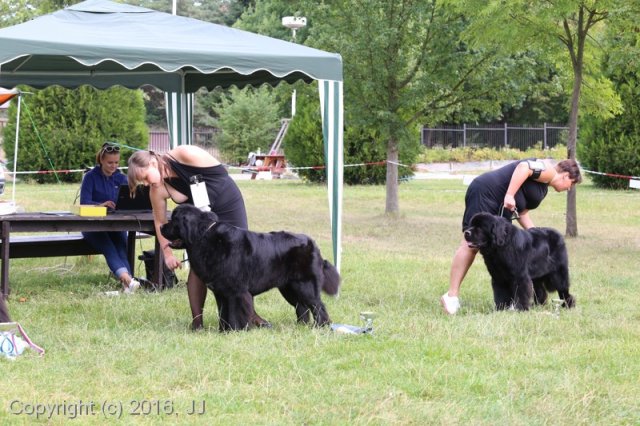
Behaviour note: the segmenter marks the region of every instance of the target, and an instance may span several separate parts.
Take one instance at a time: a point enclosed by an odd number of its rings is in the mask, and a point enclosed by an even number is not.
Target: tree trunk
[[[569,159],[575,159],[576,157],[578,110],[578,105],[580,93],[581,78],[575,77],[572,97],[571,109],[569,119],[569,139],[567,149]],[[571,237],[578,237],[577,220],[577,186],[575,186],[567,192],[566,221],[566,236]]]
[[[582,81],[582,61],[580,59],[574,67],[574,81],[571,100],[571,108],[569,118],[569,138],[567,148],[568,159],[576,159],[577,134],[578,130],[578,119],[579,103]],[[577,186],[575,186],[567,192],[566,221],[566,231],[565,233],[567,237],[578,237],[577,220]]]
[[[387,147],[386,182],[386,200],[385,213],[389,215],[393,215],[397,216],[399,213],[398,188],[398,143],[393,138],[389,140]]]

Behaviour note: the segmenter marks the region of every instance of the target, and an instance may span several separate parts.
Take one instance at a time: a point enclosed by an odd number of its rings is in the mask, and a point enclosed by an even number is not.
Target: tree
[[[37,171],[65,170],[92,167],[95,163],[95,154],[105,141],[114,140],[133,147],[146,148],[148,141],[148,132],[144,123],[144,106],[141,92],[118,87],[107,90],[99,90],[86,86],[73,90],[65,89],[57,86],[37,91],[32,95],[25,96],[21,113],[18,163],[21,169]],[[15,132],[17,107],[15,103],[11,105],[9,123],[4,131],[4,148],[8,158],[13,159],[14,153],[13,136]],[[63,174],[58,176],[60,180],[70,182],[80,182],[81,174]],[[37,175],[37,182],[55,182],[57,177],[52,174]],[[122,156],[125,161],[132,151],[123,149]]]
[[[592,170],[596,171],[628,176],[640,176],[640,107],[637,101],[640,97],[640,74],[637,69],[640,64],[640,27],[637,23],[639,8],[633,13],[629,8],[612,15],[610,25],[607,26],[607,34],[603,42],[605,53],[602,63],[605,74],[614,83],[616,92],[621,98],[624,112],[614,117],[591,117],[587,120],[581,120],[581,143],[577,148],[582,164]],[[596,174],[591,177],[596,186],[619,189],[628,188],[628,180]]]
[[[597,104],[601,115],[610,116],[620,111],[620,101],[613,89],[610,81],[602,76],[599,66],[598,55],[602,53],[598,47],[598,41],[602,33],[603,23],[609,18],[611,10],[623,7],[625,2],[614,0],[553,0],[542,2],[534,0],[512,0],[508,2],[496,0],[469,0],[461,2],[465,10],[476,11],[468,34],[481,45],[490,44],[507,51],[517,52],[527,49],[534,49],[544,54],[548,63],[556,65],[557,69],[565,75],[570,86],[569,131],[567,146],[567,157],[575,160],[580,106],[587,107]],[[576,189],[567,192],[566,236],[577,236]],[[584,87],[588,88],[588,94],[584,100],[582,97]],[[592,109],[595,114],[597,108]]]
[[[230,26],[234,24],[248,5],[246,0],[178,0],[176,4],[176,14],[212,23]],[[213,111],[213,105],[220,102],[220,92],[209,93],[204,88],[195,93],[193,122],[195,127],[204,126],[212,126],[214,122]],[[145,103],[147,110],[147,123],[151,126],[166,128],[166,117],[164,92],[151,86],[146,86],[142,89],[145,93]],[[172,0],[127,0],[126,3],[172,14]]]
[[[495,51],[479,48],[471,48],[460,40],[469,21],[449,4],[422,0],[333,0],[315,8],[309,5],[311,11],[308,44],[342,54],[345,66],[345,122],[347,127],[355,126],[375,135],[386,148],[386,192],[385,213],[393,215],[399,214],[398,189],[398,168],[400,145],[417,144],[419,127],[423,124],[435,124],[443,122],[452,117],[462,120],[475,120],[500,116],[501,102],[514,102],[521,94],[523,87],[520,82],[530,79],[530,68],[514,58],[496,56]]]
[[[249,86],[241,90],[232,88],[228,97],[223,98],[216,111],[219,117],[216,123],[222,132],[220,139],[220,148],[227,161],[238,163],[246,162],[248,154],[259,149],[263,152],[267,152],[276,135],[278,127],[278,108],[273,99],[268,87],[257,89]]]
[[[18,24],[42,15],[53,12],[66,6],[72,5],[80,2],[82,0],[3,0],[0,4],[0,28]]]

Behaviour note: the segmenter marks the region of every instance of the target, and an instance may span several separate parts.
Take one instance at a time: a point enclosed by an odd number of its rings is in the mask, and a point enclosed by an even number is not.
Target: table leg
[[[3,222],[1,232],[2,243],[1,256],[2,260],[1,273],[1,290],[3,298],[6,299],[9,294],[9,266],[10,244],[10,224],[7,222]]]
[[[164,262],[163,253],[158,238],[155,238],[154,257],[154,267],[153,274],[159,290],[163,290],[165,285],[164,280],[163,268]]]
[[[136,235],[137,235],[136,231],[128,231],[127,236],[127,255],[129,263],[131,270],[131,276],[135,276],[135,266],[136,256],[135,258],[136,249],[135,245],[136,243]]]

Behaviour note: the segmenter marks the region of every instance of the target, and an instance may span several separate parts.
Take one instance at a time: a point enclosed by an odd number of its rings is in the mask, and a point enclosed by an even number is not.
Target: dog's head
[[[470,225],[464,232],[464,237],[470,248],[476,248],[480,249],[497,246],[504,246],[507,242],[510,230],[513,226],[507,219],[487,213],[477,213],[471,218]]]
[[[170,247],[178,249],[187,248],[192,244],[202,238],[208,227],[214,224],[218,221],[218,216],[213,212],[205,212],[191,205],[184,204],[177,207],[173,210],[170,221],[162,226],[160,230],[163,237],[169,240]]]

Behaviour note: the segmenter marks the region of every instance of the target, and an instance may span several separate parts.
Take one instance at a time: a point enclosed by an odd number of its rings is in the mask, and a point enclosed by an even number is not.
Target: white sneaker
[[[127,294],[131,294],[135,292],[140,286],[140,282],[137,279],[133,278],[132,278],[128,286],[124,289],[124,293]]]
[[[460,307],[460,302],[458,297],[452,297],[448,296],[448,292],[441,297],[440,302],[445,312],[450,315],[455,315]]]

